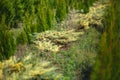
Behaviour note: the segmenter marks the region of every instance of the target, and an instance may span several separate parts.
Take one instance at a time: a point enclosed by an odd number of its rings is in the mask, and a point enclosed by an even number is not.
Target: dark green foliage
[[[8,59],[10,56],[14,54],[16,47],[15,40],[13,36],[13,33],[8,30],[8,27],[5,22],[5,16],[3,16],[1,21],[0,24],[0,60],[4,59]]]
[[[22,32],[18,34],[20,35],[18,35],[16,40],[17,44],[17,45],[22,44],[28,43],[28,39],[25,31],[23,30],[24,31],[20,31]]]
[[[2,18],[3,13],[6,17],[5,23],[8,25],[10,22],[12,25],[13,22],[12,21],[15,15],[14,2],[14,0],[0,0],[0,20],[1,22]]]
[[[24,16],[23,17],[24,13],[24,6],[21,1],[22,0],[18,0],[14,2],[15,14],[14,20],[16,21],[16,24],[20,22],[18,21],[22,21]],[[17,27],[16,25],[15,27]]]
[[[47,17],[46,12],[47,8],[44,8],[42,5],[44,4],[40,5],[39,4],[38,13],[38,21],[39,25],[38,30],[40,31],[44,31],[48,29],[49,27],[47,23]]]
[[[15,27],[15,28],[19,27],[18,25],[19,23],[23,23],[24,19],[25,21],[25,16],[26,12],[30,14],[34,19],[38,19],[36,25],[40,26],[39,27],[38,30],[39,31],[43,31],[49,29],[50,29],[53,24],[54,18],[56,17],[56,19],[58,22],[63,20],[66,16],[69,11],[69,10],[73,9],[77,9],[79,10],[84,9],[84,12],[88,12],[89,8],[89,6],[96,0],[85,1],[87,0],[61,0],[63,1],[59,0],[42,0],[44,1],[40,0],[0,0],[0,9],[1,7],[0,14],[0,19],[2,18],[2,14],[6,15],[6,24],[8,25],[9,22],[10,26],[11,27]],[[56,12],[56,15],[55,14]],[[38,24],[39,22],[39,25]]]
[[[31,22],[35,20],[33,19],[32,21],[32,17],[29,15],[30,14],[26,12],[24,22],[25,26],[24,24],[24,28],[23,28],[27,38],[29,44],[30,42],[30,36],[29,36],[31,33],[32,28],[31,27],[33,26],[33,22]],[[33,28],[33,29],[34,30],[36,27]]]
[[[84,13],[90,12],[89,11],[89,1],[88,0],[84,0],[83,5],[85,6],[83,7]]]
[[[78,10],[79,10],[83,9],[84,13],[85,13],[89,12],[89,7],[96,1],[98,0],[81,0],[81,3],[78,3]]]
[[[1,49],[0,54],[1,52],[1,56],[4,54],[3,58],[7,58],[12,54],[14,53],[15,44],[13,36],[15,36],[11,33],[14,31],[9,31],[13,28],[18,28],[22,31],[18,34],[18,33],[14,33],[19,35],[17,37],[16,39],[17,45],[20,44],[30,43],[31,38],[30,37],[31,34],[35,32],[40,32],[51,29],[55,23],[53,22],[60,22],[66,18],[67,14],[68,12],[69,14],[69,10],[74,9],[79,9],[79,10],[83,8],[82,6],[87,7],[86,10],[88,9],[89,6],[88,5],[89,2],[94,1],[94,0],[87,1],[86,5],[83,4],[85,4],[85,0],[51,0],[0,0],[0,27],[2,27],[0,32],[1,32],[0,37],[1,41],[0,45]],[[2,20],[2,15],[5,15],[6,19]],[[3,41],[2,39],[6,38]],[[6,29],[2,29],[3,27]],[[6,41],[4,44],[4,42],[6,39]],[[9,44],[7,44],[8,41]],[[23,25],[18,25],[21,24]],[[17,32],[17,30],[15,31]],[[6,45],[5,44],[6,42]],[[5,50],[6,49],[8,50]]]
[[[92,67],[94,62],[94,58],[96,57],[96,44],[98,44],[99,40],[100,39],[98,39],[100,35],[99,32],[98,32],[93,28],[92,28],[87,31],[86,32],[84,35],[80,36],[80,39],[76,42],[68,43],[67,42],[65,46],[61,47],[61,51],[57,52],[58,53],[51,52],[47,52],[40,53],[42,51],[37,50],[39,51],[36,50],[36,52],[38,52],[41,54],[39,54],[40,58],[51,61],[56,65],[61,68],[60,69],[60,70],[64,75],[66,77],[65,80],[89,80],[89,74],[90,76],[89,72],[91,71],[88,70],[87,69]],[[32,51],[34,51],[33,49]],[[86,72],[88,71],[88,73]]]
[[[65,0],[56,0],[56,6],[57,4],[56,11],[56,19],[58,22],[63,20],[64,18],[65,20],[66,14],[67,11],[66,10],[66,5]]]
[[[105,28],[105,29],[102,36],[100,46],[99,52],[96,63],[93,73],[91,77],[91,80],[118,80],[120,79],[120,68],[119,70],[120,64],[119,65],[120,59],[120,35],[119,37],[120,33],[120,9],[119,9],[120,7],[119,2],[120,4],[120,0],[111,0],[110,2],[110,6],[108,10],[106,11],[105,20],[105,24],[104,22]]]
[[[47,16],[46,20],[47,18],[47,23],[49,27],[50,30],[53,26],[54,21],[55,23],[55,17],[54,10],[53,10],[48,7],[46,14]]]

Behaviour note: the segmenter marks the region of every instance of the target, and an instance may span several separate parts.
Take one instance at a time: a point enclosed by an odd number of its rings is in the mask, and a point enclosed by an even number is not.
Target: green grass
[[[18,58],[13,58],[9,60],[5,61],[2,62],[4,63],[0,63],[0,65],[5,64],[1,69],[0,67],[0,71],[2,71],[2,73],[0,73],[0,76],[2,76],[6,77],[6,80],[17,80],[21,79],[23,80],[27,79],[32,80],[38,79],[39,80],[43,79],[52,80],[78,80],[82,79],[87,80],[89,79],[90,72],[92,67],[94,64],[97,53],[97,47],[99,40],[100,35],[98,31],[96,29],[92,28],[91,28],[86,31],[85,30],[85,34],[79,36],[79,38],[76,42],[72,42],[65,45],[67,46],[65,47],[59,51],[58,52],[42,51],[35,47],[34,44],[32,44],[28,47],[27,51],[24,52],[24,56],[20,59],[17,57]],[[45,63],[50,63],[43,67],[42,64],[47,64]],[[44,74],[41,73],[43,70]],[[27,74],[28,73],[30,74]]]
[[[82,37],[81,35],[80,38],[77,42],[73,43],[72,44],[71,48],[69,50],[65,51],[60,51],[59,53],[55,53],[53,54],[55,59],[53,62],[54,62],[58,65],[59,65],[64,74],[64,76],[66,76],[70,78],[72,80],[77,80],[75,79],[79,80],[81,78],[86,78],[84,77],[90,74],[86,74],[85,71],[87,71],[88,68],[92,67],[95,61],[96,53],[97,49],[97,45],[99,41],[100,34],[94,29],[91,29],[87,31],[86,34],[85,33]]]
[[[6,77],[6,80],[20,80],[20,79],[24,80],[28,79],[29,80],[69,80],[88,80],[90,76],[91,72],[91,70],[95,62],[96,55],[97,51],[97,46],[99,42],[100,34],[95,28],[90,27],[90,29],[86,30],[83,31],[83,34],[81,34],[81,32],[70,31],[66,31],[60,30],[60,26],[59,25],[55,25],[59,31],[53,30],[35,34],[35,35],[39,34],[38,35],[36,39],[33,34],[34,41],[33,44],[27,45],[28,49],[26,50],[25,51],[23,47],[20,48],[19,46],[19,50],[21,50],[15,53],[18,53],[15,59],[12,59],[4,61],[0,64],[1,66],[4,62],[5,65],[6,61],[8,63],[1,68],[0,69],[0,79],[2,75],[3,76],[2,78]],[[52,47],[55,46],[54,49],[55,49],[58,48],[54,45],[59,45],[60,47],[60,49],[56,51],[50,50],[49,51],[48,47],[53,49]],[[40,44],[39,49],[34,46],[37,44],[38,46],[38,43],[34,43],[36,41],[38,41]],[[45,46],[47,47],[46,50],[42,50],[41,48],[43,47]],[[48,44],[43,44],[43,42],[51,42]],[[55,43],[53,44],[51,46],[51,43]],[[18,40],[22,40],[20,39],[18,38]],[[21,39],[21,34],[20,37]],[[41,66],[44,65],[46,66]],[[61,47],[62,45],[62,49]]]
[[[57,66],[58,68],[59,66],[59,70],[58,71],[62,73],[66,79],[64,80],[77,80],[82,79],[84,78],[85,80],[85,77],[89,78],[89,74],[90,73],[86,74],[87,71],[90,72],[89,69],[89,68],[91,69],[95,61],[95,58],[97,54],[96,55],[97,51],[97,47],[99,40],[100,34],[96,29],[92,28],[88,29],[90,30],[87,30],[85,34],[81,36],[80,35],[78,41],[70,43],[69,42],[68,50],[66,47],[65,50],[62,50],[58,52],[44,52],[39,54],[39,58],[40,57],[43,59],[51,61],[53,65]],[[38,52],[39,52],[39,50],[35,50]]]

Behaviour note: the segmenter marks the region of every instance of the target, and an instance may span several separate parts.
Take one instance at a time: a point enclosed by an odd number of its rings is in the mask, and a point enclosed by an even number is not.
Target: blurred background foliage
[[[13,54],[14,53],[14,49],[9,46],[11,46],[16,47],[12,45],[14,41],[16,45],[23,44],[27,43],[28,44],[31,42],[30,35],[31,34],[35,32],[40,32],[51,29],[55,26],[54,25],[56,22],[59,23],[65,19],[70,10],[75,9],[79,10],[80,11],[81,9],[84,10],[84,14],[85,13],[89,11],[89,7],[95,0],[88,0],[90,1],[82,0],[0,0],[0,22],[1,26],[0,27],[0,31],[2,30],[2,32],[7,31],[6,33],[9,35],[11,35],[11,38],[14,38],[12,44],[8,39],[10,38],[4,37],[5,40],[1,40],[4,38],[1,36],[7,35],[3,33],[0,37],[1,44],[0,45],[1,48],[0,53],[1,56],[5,56],[3,57],[5,58],[10,56],[7,57],[6,54]],[[2,45],[6,45],[6,42],[3,41],[7,40],[7,43],[9,43],[8,49],[7,50],[5,46]],[[6,26],[6,29],[2,29],[3,25],[4,26]],[[5,50],[6,51],[7,51],[6,53],[2,52]],[[11,51],[9,51],[10,49]],[[10,52],[12,51],[12,53]],[[1,59],[3,59],[2,57]]]
[[[56,23],[58,23],[57,24],[61,22],[67,17],[69,12],[74,9],[79,12],[85,13],[89,12],[89,8],[92,4],[94,2],[98,0],[0,0],[0,60],[7,63],[4,63],[0,62],[0,78],[6,76],[4,77],[8,76],[8,79],[11,80],[15,79],[16,80],[21,78],[22,79],[28,77],[26,78],[30,80],[39,79],[47,79],[54,80],[52,79],[61,80],[68,80],[72,79],[72,80],[76,79],[76,74],[79,80],[80,79],[89,80],[91,72],[92,70],[91,80],[119,80],[119,76],[120,72],[119,68],[120,66],[119,62],[120,60],[120,16],[120,4],[119,6],[120,1],[118,0],[110,0],[109,3],[109,7],[107,7],[106,12],[104,16],[103,25],[104,29],[99,43],[100,34],[94,29],[93,28],[87,31],[85,35],[81,37],[77,43],[73,43],[73,47],[70,48],[70,50],[62,51],[58,52],[58,54],[49,52],[42,52],[38,51],[31,54],[28,52],[29,55],[23,56],[22,55],[22,59],[17,58],[10,58],[16,51],[17,46],[23,45],[25,44],[29,45],[31,43],[32,37],[36,32],[41,32],[52,29],[54,28]],[[43,63],[37,64],[40,63],[39,58],[43,59],[43,55],[45,59],[46,60],[50,61],[55,65],[61,68],[59,69],[57,74],[56,71],[56,67],[53,68],[49,67],[49,64],[45,66],[46,70],[42,65],[42,67],[38,69]],[[46,71],[45,75],[41,75],[41,68],[45,73]],[[65,77],[62,76],[60,71],[64,72],[62,73]],[[30,47],[33,49],[30,49],[34,51],[34,47]],[[18,72],[16,77],[14,73]],[[96,57],[96,63],[94,61],[94,57],[95,59]],[[97,56],[93,53],[98,53]],[[93,67],[94,63],[95,63],[94,69]],[[10,73],[12,75],[10,75],[6,73]],[[82,75],[83,72],[86,75]],[[29,72],[30,74],[25,74]],[[34,54],[34,53],[38,53],[39,54]],[[9,60],[4,60],[4,59],[8,59]],[[99,47],[97,46],[95,45],[99,45]],[[44,63],[48,63],[50,62],[46,62]],[[51,55],[48,54],[51,53]],[[23,70],[26,69],[26,71]],[[77,54],[80,53],[82,54]],[[30,68],[25,68],[28,67]],[[60,77],[59,75],[60,72]]]
[[[120,57],[120,17],[119,19],[120,15],[120,4],[119,6],[120,0],[110,0],[109,5],[109,7],[108,7],[104,16],[104,26],[105,28],[103,33],[101,39],[99,46],[99,54],[97,56],[96,63],[94,68],[93,73],[91,77],[91,80],[116,80],[120,79],[119,73],[120,75],[120,68],[119,70],[120,64],[119,65]]]

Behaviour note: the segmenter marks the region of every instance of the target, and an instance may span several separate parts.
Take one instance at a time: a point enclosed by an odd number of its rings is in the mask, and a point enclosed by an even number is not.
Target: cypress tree
[[[57,22],[59,22],[63,20],[64,19],[65,19],[67,11],[66,10],[66,5],[65,0],[57,0],[57,4],[56,2],[57,6],[56,11],[56,18]]]
[[[120,33],[120,17],[119,19],[120,15],[120,4],[119,6],[120,1],[118,0],[111,0],[110,2],[110,6],[105,17],[105,30],[102,36],[100,46],[99,53],[97,59],[96,64],[91,77],[91,80],[118,80],[120,79],[120,67],[119,69],[120,65],[119,63],[120,59],[120,35],[119,37]]]
[[[84,0],[83,2],[84,8],[83,6],[84,12],[85,13],[89,12],[89,0]]]
[[[13,36],[13,33],[10,31],[8,26],[6,25],[5,20],[6,20],[5,16],[2,16],[2,20],[0,24],[0,51],[1,55],[0,53],[1,57],[0,55],[0,60],[4,59],[8,59],[10,56],[14,54],[16,48],[16,44],[15,40]]]
[[[30,16],[29,14],[29,19],[31,23],[30,27],[31,29],[31,33],[37,32],[37,16],[35,14],[35,7],[33,5],[32,10],[32,12]]]
[[[15,12],[14,22],[15,22],[14,26],[15,28],[18,27],[18,23],[23,21],[24,15],[24,6],[21,1],[22,0],[15,0],[14,4]]]
[[[25,19],[24,19],[24,28],[23,28],[23,32],[26,32],[24,34],[26,34],[26,37],[23,37],[23,38],[27,39],[27,42],[30,43],[31,40],[29,35],[31,34],[32,18],[30,15],[29,12],[26,12],[26,14],[25,14]],[[27,37],[27,38],[26,38]]]
[[[40,1],[37,11],[39,12],[37,13],[38,19],[38,24],[39,22],[38,30],[39,32],[44,31],[48,29],[49,29],[49,27],[47,23],[47,14],[46,16],[47,8],[46,4],[47,5],[45,2],[46,1]],[[44,6],[44,7],[43,8],[43,6]]]
[[[29,42],[28,41],[26,33],[23,29],[19,34],[16,39],[17,45],[21,44],[25,44]]]
[[[48,16],[46,18],[48,26],[49,26],[49,29],[51,29],[53,25],[55,19],[54,10],[48,7],[47,10],[46,15]]]
[[[14,23],[13,21],[13,17],[14,19],[15,13],[14,4],[15,0],[0,0],[0,20],[1,22],[2,18],[3,13],[6,17],[6,21],[5,19],[6,26],[7,25],[11,24],[12,27]]]

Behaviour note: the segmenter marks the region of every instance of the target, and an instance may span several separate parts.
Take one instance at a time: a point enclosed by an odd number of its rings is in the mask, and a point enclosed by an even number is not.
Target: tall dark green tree
[[[21,33],[20,31],[16,39],[16,41],[17,45],[22,44],[27,44],[28,42],[28,37],[24,29],[23,31],[22,29]]]
[[[120,7],[119,2],[120,4],[120,0],[110,0],[110,6],[108,10],[106,11],[105,20],[105,24],[104,22],[105,27],[105,31],[104,31],[102,36],[100,45],[99,54],[98,54],[96,63],[95,67],[93,71],[93,73],[91,77],[91,80],[119,80],[120,78],[120,67],[119,69],[120,65],[119,63],[120,61],[120,35],[119,37],[120,33]]]
[[[49,29],[51,29],[54,23],[55,19],[55,14],[53,13],[55,13],[53,9],[50,9],[48,6],[46,14],[47,16],[46,21],[47,19],[47,23],[49,27]]]
[[[69,10],[74,9],[78,9],[80,6],[80,9],[85,7],[86,6],[87,8],[88,3],[96,0],[62,0],[0,0],[0,35],[0,51],[1,59],[6,58],[7,58],[14,53],[15,45],[15,41],[13,37],[12,30],[10,29],[15,28],[20,28],[21,30],[21,31],[16,38],[18,44],[30,43],[30,38],[29,34],[31,34],[35,32],[39,32],[47,30],[52,28],[53,25],[55,21],[59,22],[63,21],[66,17]],[[85,1],[86,1],[87,5],[83,5],[85,4]],[[1,16],[4,15],[4,17]],[[16,32],[15,34],[17,34]],[[7,18],[4,18],[5,17]],[[6,44],[7,43],[9,44]]]
[[[24,6],[21,1],[22,0],[15,0],[14,4],[15,12],[14,23],[14,27],[18,27],[18,25],[17,24],[23,21],[24,15]]]
[[[0,20],[1,22],[2,18],[3,13],[6,17],[6,19],[5,22],[7,26],[8,24],[9,26],[10,22],[12,27],[13,21],[15,14],[14,4],[15,0],[0,0]]]
[[[9,26],[6,25],[5,20],[6,20],[5,16],[3,16],[1,21],[0,24],[0,60],[4,59],[8,59],[10,56],[14,54],[16,48],[16,44],[15,40],[13,36],[13,33],[9,30]]]
[[[65,0],[56,0],[57,7],[56,8],[56,19],[58,22],[64,20],[66,16],[67,11],[66,10],[66,5]]]

